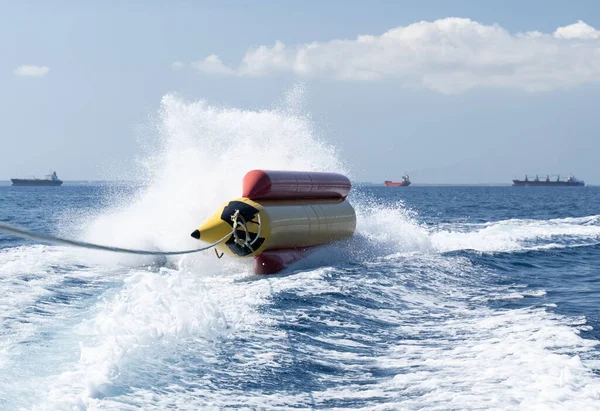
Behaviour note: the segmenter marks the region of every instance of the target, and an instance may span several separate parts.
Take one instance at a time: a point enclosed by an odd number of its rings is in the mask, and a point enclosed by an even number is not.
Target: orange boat
[[[387,186],[396,186],[400,187],[404,186],[406,187],[410,185],[411,183],[408,175],[406,175],[402,177],[402,181],[398,182],[395,182],[387,180],[383,183]]]

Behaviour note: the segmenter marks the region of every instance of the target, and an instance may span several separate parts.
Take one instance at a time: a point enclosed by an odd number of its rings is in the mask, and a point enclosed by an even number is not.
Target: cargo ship
[[[408,175],[406,175],[402,177],[402,181],[398,182],[395,182],[387,180],[384,182],[385,186],[395,186],[402,187],[402,186],[406,187],[410,185],[411,183]]]
[[[556,180],[550,179],[550,176],[548,174],[545,180],[540,180],[537,174],[534,180],[530,180],[527,175],[526,175],[524,180],[513,179],[513,186],[585,186],[585,181],[579,180],[573,176],[570,177],[566,180],[560,180],[560,176],[557,176]]]
[[[58,178],[56,172],[51,173],[53,174],[47,175],[45,179],[39,179],[35,178],[27,179],[11,179],[12,185],[15,186],[59,186],[63,184],[63,181]]]

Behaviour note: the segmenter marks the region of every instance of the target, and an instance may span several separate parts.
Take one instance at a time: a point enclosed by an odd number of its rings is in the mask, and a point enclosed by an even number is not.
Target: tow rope
[[[252,246],[260,237],[261,225],[260,214],[257,214],[258,221],[256,222],[252,220],[250,222],[257,224],[257,232],[255,236],[254,240],[251,241],[251,234],[247,226],[247,222],[243,216],[241,215],[240,211],[236,209],[234,214],[231,217],[232,224],[233,228],[232,234],[234,238],[234,243],[241,247],[247,247],[254,254],[254,250]],[[239,237],[238,232],[238,227],[242,228],[245,234],[245,238],[243,239]]]
[[[225,241],[232,235],[234,235],[236,228],[234,223],[234,229],[221,239],[207,246],[197,249],[177,251],[156,251],[129,249],[117,247],[107,246],[80,241],[72,240],[50,235],[33,232],[23,228],[14,226],[0,222],[0,232],[15,236],[33,240],[37,240],[41,241],[78,247],[83,248],[122,253],[145,255],[177,255],[195,253],[210,249]]]

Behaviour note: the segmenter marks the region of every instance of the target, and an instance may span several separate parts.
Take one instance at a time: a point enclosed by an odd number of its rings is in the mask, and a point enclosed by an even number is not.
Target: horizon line
[[[425,182],[417,183],[413,182],[410,186],[513,186],[511,183],[501,182],[466,183],[453,183],[433,182],[429,183]],[[143,183],[147,180],[94,180],[83,179],[79,180],[61,180],[65,183]],[[351,181],[353,184],[367,186],[385,186],[384,183],[378,183],[367,181]],[[0,180],[0,183],[11,183],[10,179],[6,180]],[[592,186],[597,185],[592,183],[586,183],[586,186]]]

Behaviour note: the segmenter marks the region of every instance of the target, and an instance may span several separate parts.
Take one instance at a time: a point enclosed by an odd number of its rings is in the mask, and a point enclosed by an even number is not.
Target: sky
[[[304,91],[303,110],[309,113],[320,136],[335,145],[356,180],[370,182],[398,179],[407,171],[414,183],[509,183],[512,178],[537,174],[573,174],[591,184],[600,184],[599,160],[600,100],[600,3],[591,0],[472,1],[463,0],[379,1],[106,1],[0,1],[0,180],[44,174],[55,169],[64,180],[92,180],[131,177],[126,166],[140,152],[139,135],[151,131],[163,95],[175,93],[190,101],[202,99],[213,105],[255,110],[274,107],[291,88],[300,83]]]

